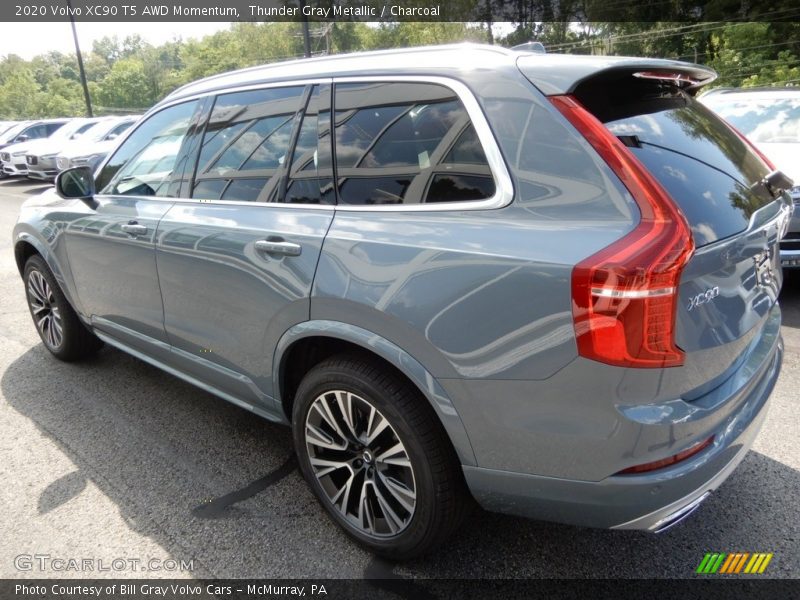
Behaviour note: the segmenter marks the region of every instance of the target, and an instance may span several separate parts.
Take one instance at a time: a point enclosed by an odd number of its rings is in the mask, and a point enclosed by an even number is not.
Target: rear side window
[[[464,105],[453,91],[441,85],[422,83],[369,82],[337,84],[335,91],[335,147],[338,191],[340,203],[351,205],[405,205],[485,200],[493,196],[496,188],[487,160]]]
[[[222,95],[217,98],[202,140],[192,197],[201,199],[243,201],[274,201],[280,192],[281,178],[291,145],[294,122],[304,97],[305,86],[262,89]]]
[[[603,122],[609,130],[620,138],[659,181],[682,210],[692,229],[695,244],[699,247],[729,237],[746,229],[752,214],[768,202],[747,189],[767,174],[766,167],[739,136],[709,109],[674,86],[662,83],[630,82],[631,83],[578,91],[578,99]]]

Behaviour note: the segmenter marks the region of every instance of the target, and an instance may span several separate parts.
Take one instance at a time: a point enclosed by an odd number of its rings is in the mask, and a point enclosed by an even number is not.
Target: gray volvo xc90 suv
[[[46,348],[63,360],[83,358],[107,342],[269,420],[291,424],[302,472],[325,509],[347,533],[379,554],[402,559],[431,549],[457,527],[473,499],[489,510],[588,526],[659,531],[687,516],[741,462],[762,423],[781,362],[778,244],[791,214],[785,176],[770,170],[747,142],[692,97],[715,73],[699,66],[663,60],[542,55],[478,46],[450,46],[332,57],[253,68],[212,77],[183,87],[155,106],[93,173],[83,166],[60,173],[55,190],[24,203],[13,241],[32,316]]]

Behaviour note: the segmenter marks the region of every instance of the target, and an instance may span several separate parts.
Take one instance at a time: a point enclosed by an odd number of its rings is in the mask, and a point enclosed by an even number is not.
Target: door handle
[[[134,236],[141,235],[145,235],[147,232],[147,226],[141,225],[134,221],[129,222],[129,223],[121,225],[121,229],[125,232],[129,234]]]
[[[255,248],[260,251],[273,254],[279,254],[289,256],[300,256],[302,249],[299,244],[282,240],[271,240],[259,240],[254,243]]]

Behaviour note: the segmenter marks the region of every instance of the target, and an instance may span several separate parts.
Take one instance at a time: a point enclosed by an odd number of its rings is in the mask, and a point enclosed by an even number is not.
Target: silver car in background
[[[141,115],[131,115],[117,118],[113,123],[105,123],[102,128],[99,124],[96,128],[96,135],[93,135],[94,129],[87,133],[82,139],[68,145],[59,152],[56,158],[56,171],[78,166],[87,166],[91,169],[95,168],[117,144],[119,137],[139,119]]]
[[[788,231],[781,243],[781,265],[785,268],[800,268],[800,88],[742,88],[738,89],[715,89],[701,96],[700,100],[730,123],[756,145],[773,167],[782,170],[797,183],[790,191],[795,205],[793,218]]]
[[[77,166],[59,173],[54,188],[25,202],[13,232],[14,252],[34,324],[48,352],[65,361],[85,359],[108,343],[271,421],[291,426],[300,469],[323,509],[346,533],[373,552],[396,559],[419,556],[460,528],[474,501],[490,510],[579,525],[659,532],[683,520],[717,489],[744,458],[762,425],[782,361],[779,246],[792,208],[781,173],[773,173],[748,142],[693,97],[716,73],[702,66],[666,60],[536,54],[487,46],[457,45],[307,59],[221,74],[178,89],[143,116],[95,171]],[[81,368],[86,377],[112,377],[105,360]]]

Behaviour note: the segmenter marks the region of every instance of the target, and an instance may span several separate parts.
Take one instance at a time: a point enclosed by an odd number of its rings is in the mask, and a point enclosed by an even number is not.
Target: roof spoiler
[[[549,54],[545,60],[540,56],[532,54],[521,54],[516,63],[524,75],[546,95],[567,94],[575,93],[578,88],[584,86],[622,83],[630,78],[645,80],[663,81],[679,87],[694,95],[699,89],[715,80],[717,76],[716,72],[706,66],[677,61],[657,59],[618,57],[584,56]]]

